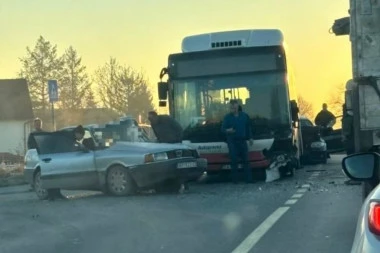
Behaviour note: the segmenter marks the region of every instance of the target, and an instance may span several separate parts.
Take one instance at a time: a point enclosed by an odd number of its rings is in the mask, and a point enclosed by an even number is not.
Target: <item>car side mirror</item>
[[[376,153],[365,152],[367,153],[363,153],[355,154],[345,157],[342,161],[342,167],[344,172],[347,176],[353,180],[360,181],[364,181],[372,179],[375,175],[375,172],[377,168],[379,159],[379,155]]]

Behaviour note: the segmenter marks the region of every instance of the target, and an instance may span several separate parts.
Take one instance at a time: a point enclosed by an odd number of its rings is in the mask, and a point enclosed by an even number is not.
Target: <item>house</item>
[[[0,79],[0,151],[3,155],[8,154],[24,155],[26,148],[26,141],[31,127],[31,123],[34,117],[32,107],[27,81],[24,79]]]

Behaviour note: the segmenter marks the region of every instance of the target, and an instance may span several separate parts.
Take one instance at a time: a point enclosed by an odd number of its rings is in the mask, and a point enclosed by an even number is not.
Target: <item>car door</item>
[[[43,187],[47,189],[56,188],[72,190],[87,189],[91,189],[96,188],[98,181],[97,170],[96,172],[94,161],[94,151],[85,151],[79,147],[79,144],[75,142],[73,135],[69,132],[62,132],[44,133],[35,133],[33,136],[37,144],[37,150],[40,159],[41,177]]]

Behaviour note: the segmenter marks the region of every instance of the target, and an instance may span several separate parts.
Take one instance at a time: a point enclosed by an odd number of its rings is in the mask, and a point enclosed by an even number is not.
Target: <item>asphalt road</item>
[[[254,252],[273,253],[277,252],[286,253],[322,252],[347,253],[351,247],[361,202],[361,188],[357,185],[344,185],[345,178],[340,169],[341,156],[333,156],[327,165],[308,166],[297,172],[295,177],[271,183],[240,184],[236,185],[221,181],[214,177],[206,179],[207,183],[192,185],[189,192],[181,195],[168,195],[146,194],[137,196],[117,198],[91,192],[64,192],[70,199],[53,201],[38,201],[33,192],[25,192],[26,186],[18,187],[0,188],[0,253],[9,253],[79,252],[88,253],[121,252],[166,252],[173,253],[182,252],[233,253]]]

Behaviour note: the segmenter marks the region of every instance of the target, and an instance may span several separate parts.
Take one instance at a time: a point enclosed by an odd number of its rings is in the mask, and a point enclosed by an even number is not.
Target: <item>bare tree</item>
[[[344,103],[345,86],[344,84],[340,84],[335,86],[330,94],[327,102],[329,110],[330,111],[336,116],[338,116],[342,115],[342,107]]]
[[[303,98],[302,96],[298,96],[298,105],[300,112],[300,114],[304,116],[313,121],[314,119],[314,113],[312,104]]]
[[[85,106],[85,100],[83,100],[90,91],[90,84],[88,76],[86,72],[86,67],[82,64],[82,60],[75,49],[70,46],[65,52],[63,56],[63,62],[64,60],[60,81],[59,79],[60,87],[60,106],[65,109],[76,109],[81,108]]]
[[[136,118],[141,114],[143,119],[148,113],[149,111],[153,110],[153,101],[151,93],[148,86],[148,82],[144,75],[135,71],[129,67],[123,67],[120,74],[120,80],[122,84],[126,89],[127,109],[128,114],[135,116]]]
[[[85,98],[84,104],[85,108],[89,108],[91,109],[96,108],[98,107],[94,92],[91,89],[86,93]]]
[[[98,86],[98,91],[100,99],[104,106],[108,108],[112,109],[121,114],[126,113],[127,109],[126,90],[120,81],[119,75],[122,69],[122,68],[117,62],[115,58],[110,58],[109,62],[108,62],[103,66],[96,70],[94,77],[94,81]]]
[[[137,118],[140,114],[145,115],[148,111],[153,109],[152,98],[151,92],[150,92],[147,81],[143,74],[137,72],[131,68],[122,66],[117,62],[115,58],[111,58],[103,67],[100,67],[95,74],[94,80],[98,87],[99,96],[103,105],[107,108],[113,109],[121,115],[128,114],[132,115]]]
[[[41,36],[40,36],[36,43],[34,49],[26,48],[27,52],[26,56],[20,59],[22,66],[19,76],[28,80],[30,93],[33,105],[33,109],[41,109],[45,112],[48,107],[48,100],[47,81],[50,79],[59,79],[59,74],[62,68],[63,61],[61,57],[58,57],[57,52],[57,46],[52,44]]]

